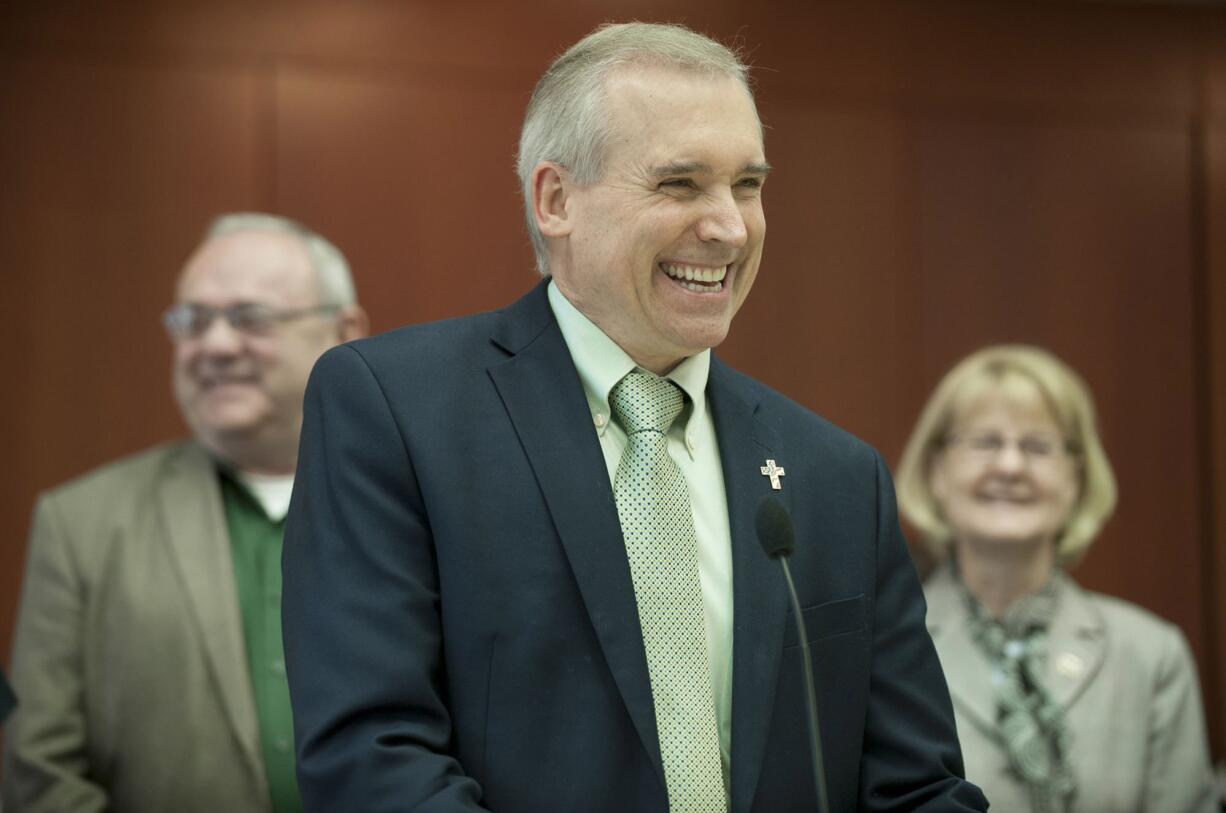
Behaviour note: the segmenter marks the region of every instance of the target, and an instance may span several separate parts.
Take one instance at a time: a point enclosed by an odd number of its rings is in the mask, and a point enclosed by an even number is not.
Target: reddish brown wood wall
[[[502,305],[534,282],[511,165],[520,118],[531,85],[552,56],[603,19],[677,19],[725,38],[740,36],[756,63],[773,176],[766,196],[770,235],[760,282],[722,352],[729,360],[872,441],[894,462],[929,388],[956,358],[990,341],[1028,341],[1048,346],[1083,372],[1098,396],[1105,440],[1121,481],[1121,507],[1078,574],[1085,583],[1149,607],[1183,627],[1199,659],[1219,758],[1226,752],[1226,151],[1226,12],[1219,8],[1061,3],[608,2],[519,4],[408,2],[6,4],[0,14],[0,359],[7,383],[0,405],[6,463],[0,470],[0,652],[7,652],[34,493],[104,461],[182,432],[167,385],[168,348],[157,324],[179,266],[212,213],[261,208],[300,217],[334,238],[350,256],[377,329]]]

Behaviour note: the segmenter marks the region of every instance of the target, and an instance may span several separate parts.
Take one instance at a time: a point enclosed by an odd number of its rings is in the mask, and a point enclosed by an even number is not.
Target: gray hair
[[[605,152],[610,136],[611,125],[605,103],[606,79],[613,70],[628,65],[653,65],[671,67],[693,72],[728,76],[740,83],[752,101],[748,67],[737,53],[723,45],[682,25],[633,22],[602,25],[558,57],[538,82],[527,108],[519,145],[516,168],[524,199],[528,230],[541,276],[550,275],[545,241],[536,224],[533,209],[532,172],[541,161],[552,161],[566,168],[580,185],[595,183],[603,176]]]
[[[239,212],[220,215],[211,222],[205,233],[205,240],[241,231],[262,231],[288,234],[298,237],[303,243],[315,275],[321,304],[325,305],[348,306],[356,304],[356,293],[348,263],[338,248],[325,238],[297,221],[281,216],[255,212]]]

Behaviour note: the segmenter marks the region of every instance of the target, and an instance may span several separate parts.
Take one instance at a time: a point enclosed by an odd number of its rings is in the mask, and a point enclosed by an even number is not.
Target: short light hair
[[[205,240],[242,231],[264,231],[288,234],[298,237],[305,247],[316,281],[321,305],[350,306],[357,303],[355,288],[348,263],[341,251],[332,243],[321,235],[299,222],[283,216],[256,212],[237,212],[220,215],[211,222],[205,232]]]
[[[602,25],[559,56],[537,83],[527,108],[521,134],[516,166],[525,204],[528,230],[541,276],[550,275],[545,240],[537,226],[533,210],[532,174],[536,166],[545,160],[564,166],[579,185],[593,184],[603,177],[606,152],[612,130],[606,102],[606,81],[612,70],[629,65],[667,67],[697,73],[729,76],[738,82],[753,101],[748,68],[737,52],[682,25],[634,22]]]
[[[1099,438],[1091,393],[1079,375],[1052,354],[1037,347],[1024,345],[998,345],[985,348],[963,359],[941,380],[923,410],[901,457],[896,478],[900,512],[923,536],[928,549],[939,559],[948,553],[953,533],[943,518],[931,488],[931,469],[936,456],[944,449],[959,409],[987,388],[1010,388],[1010,382],[1020,381],[1033,386],[1061,430],[1066,443],[1079,462],[1080,491],[1057,541],[1057,553],[1061,563],[1072,564],[1081,558],[1115,508],[1117,494],[1115,477]]]

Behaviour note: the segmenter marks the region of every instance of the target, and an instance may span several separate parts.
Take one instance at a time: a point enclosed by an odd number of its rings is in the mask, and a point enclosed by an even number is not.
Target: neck
[[[229,439],[223,442],[216,439],[199,438],[200,442],[215,456],[237,471],[249,474],[267,476],[278,476],[293,475],[296,468],[297,442],[276,444],[248,442],[239,442]]]
[[[1039,591],[1048,580],[1055,566],[1055,544],[1051,540],[1029,543],[1009,543],[959,540],[955,543],[957,554],[956,564],[963,582],[974,597],[994,616],[998,617],[1016,600]]]
[[[598,307],[594,307],[588,299],[578,295],[565,280],[553,275],[553,283],[565,299],[581,314],[620,348],[638,366],[661,377],[665,376],[689,356],[680,349],[676,349],[672,352],[658,353],[650,352],[650,348],[641,347],[632,332],[628,334],[618,329],[618,320],[609,317]],[[551,266],[557,267],[557,261],[555,257],[551,262]],[[689,353],[690,356],[702,350],[698,349]]]

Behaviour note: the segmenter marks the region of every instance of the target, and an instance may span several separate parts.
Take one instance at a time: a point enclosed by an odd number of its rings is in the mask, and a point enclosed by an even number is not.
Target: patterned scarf
[[[1013,776],[1028,789],[1033,813],[1065,813],[1072,810],[1077,784],[1066,760],[1072,738],[1064,723],[1064,712],[1040,681],[1047,655],[1046,642],[1047,632],[1056,613],[1058,575],[1054,574],[1039,592],[1019,599],[1009,606],[1000,618],[993,618],[968,590],[964,590],[969,612],[971,637],[993,666],[993,681],[997,694],[997,719],[999,740],[1005,749]]]

